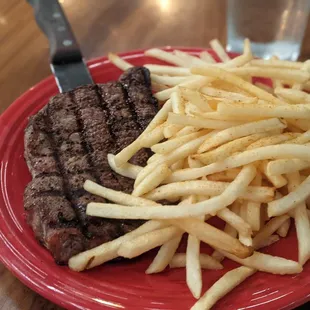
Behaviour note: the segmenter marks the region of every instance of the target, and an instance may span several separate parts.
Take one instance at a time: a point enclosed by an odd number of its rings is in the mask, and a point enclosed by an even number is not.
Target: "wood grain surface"
[[[226,40],[226,0],[77,0],[60,0],[66,12],[86,59],[104,55],[109,51],[120,52],[134,49],[166,45],[208,47],[209,41],[217,36],[223,44]],[[35,23],[32,10],[25,0],[1,0],[0,6],[0,114],[21,94],[38,82],[50,74],[48,59],[48,42]],[[26,287],[0,264],[0,309],[20,310],[53,309],[61,309]],[[308,23],[300,59],[310,58],[310,24]]]

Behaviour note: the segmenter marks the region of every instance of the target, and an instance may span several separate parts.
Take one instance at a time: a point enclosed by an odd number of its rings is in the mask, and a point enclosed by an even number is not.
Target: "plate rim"
[[[3,231],[3,227],[1,224],[0,231],[0,240],[1,244],[0,259],[1,263],[15,276],[25,285],[32,290],[50,301],[60,306],[65,307],[68,309],[76,309],[81,308],[73,301],[72,297],[64,299],[61,293],[53,291],[49,288],[47,290],[46,286],[37,284],[44,284],[44,281],[37,279],[33,282],[30,277],[24,274],[21,267],[27,268],[30,274],[32,273],[31,269],[23,264],[22,260],[5,242],[6,237]],[[11,113],[21,105],[24,101],[33,96],[38,90],[55,82],[53,75],[50,75],[31,87],[15,99],[5,111],[0,116],[0,128],[3,120],[10,118]],[[281,307],[278,309],[288,310],[299,306],[309,301],[310,301],[310,286],[305,286],[293,294],[295,298],[291,298],[288,296],[275,301]],[[204,50],[210,50],[209,48],[199,47],[169,46],[159,47],[169,51],[171,50],[178,49],[194,53],[200,52]],[[106,63],[110,63],[107,56],[100,56],[95,58],[91,59],[86,62],[90,70],[95,67],[104,65]],[[147,48],[143,49],[137,49],[116,54],[120,56],[126,58],[134,55],[141,56]],[[5,202],[1,190],[0,197],[0,214],[2,215],[2,206]],[[0,223],[5,222],[1,216]],[[285,301],[291,301],[288,305]],[[105,305],[103,308],[107,307],[107,309],[111,308]],[[237,55],[234,52],[229,54]],[[13,261],[7,258],[13,258]],[[2,162],[0,159],[0,163],[2,166]],[[0,172],[2,170],[0,165]]]

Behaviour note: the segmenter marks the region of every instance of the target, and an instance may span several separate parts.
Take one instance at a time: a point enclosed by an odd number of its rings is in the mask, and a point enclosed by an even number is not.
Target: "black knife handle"
[[[48,38],[50,46],[50,55],[52,64],[58,64],[69,63],[82,60],[82,54],[69,24],[60,4],[59,4],[58,0],[27,0],[34,9],[36,21],[39,26]]]

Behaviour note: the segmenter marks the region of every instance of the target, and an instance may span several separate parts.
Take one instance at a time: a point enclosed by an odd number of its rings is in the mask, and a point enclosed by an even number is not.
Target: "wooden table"
[[[60,0],[71,23],[84,55],[88,59],[106,54],[109,51],[120,52],[133,49],[166,45],[207,47],[209,41],[213,38],[218,38],[224,43],[226,39],[226,4],[224,0],[125,0],[121,1],[111,0]],[[0,1],[0,114],[21,94],[29,88],[50,74],[48,59],[48,42],[44,36],[39,30],[33,18],[33,12],[29,5],[23,0]],[[45,309],[60,309],[26,287],[0,264],[0,309],[19,309],[28,310]],[[308,25],[301,54],[302,59],[310,58],[310,22]]]

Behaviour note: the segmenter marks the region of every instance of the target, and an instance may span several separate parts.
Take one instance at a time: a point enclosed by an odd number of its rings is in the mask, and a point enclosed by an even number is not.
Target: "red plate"
[[[32,289],[55,303],[70,309],[101,309],[105,308],[148,309],[189,309],[195,301],[186,286],[184,269],[170,270],[157,275],[145,275],[145,271],[155,253],[149,253],[133,261],[107,264],[89,271],[80,273],[71,272],[67,267],[57,266],[48,252],[38,244],[24,219],[23,198],[23,192],[26,185],[31,179],[23,157],[24,146],[23,141],[24,129],[27,123],[27,118],[38,111],[41,107],[47,103],[50,96],[55,95],[58,91],[53,77],[49,77],[28,91],[14,102],[0,118],[0,156],[1,162],[0,173],[0,183],[1,187],[0,198],[0,257],[3,264],[17,276],[21,281]],[[261,309],[290,309],[304,303],[310,299],[310,263],[308,263],[301,274],[284,276],[274,275],[259,272],[247,280],[216,304],[216,309],[246,309],[250,308]],[[121,72],[104,57],[89,62],[90,70],[95,81],[101,83],[117,79]],[[291,259],[297,260],[297,246],[295,232],[291,231],[289,236],[265,250],[269,253]],[[204,284],[203,292],[226,272],[238,265],[228,261],[224,261],[225,269],[220,271],[203,271]],[[123,54],[125,58],[135,65],[142,65],[146,63],[163,63],[144,56],[142,50]],[[184,49],[184,51],[198,54],[202,49]]]

